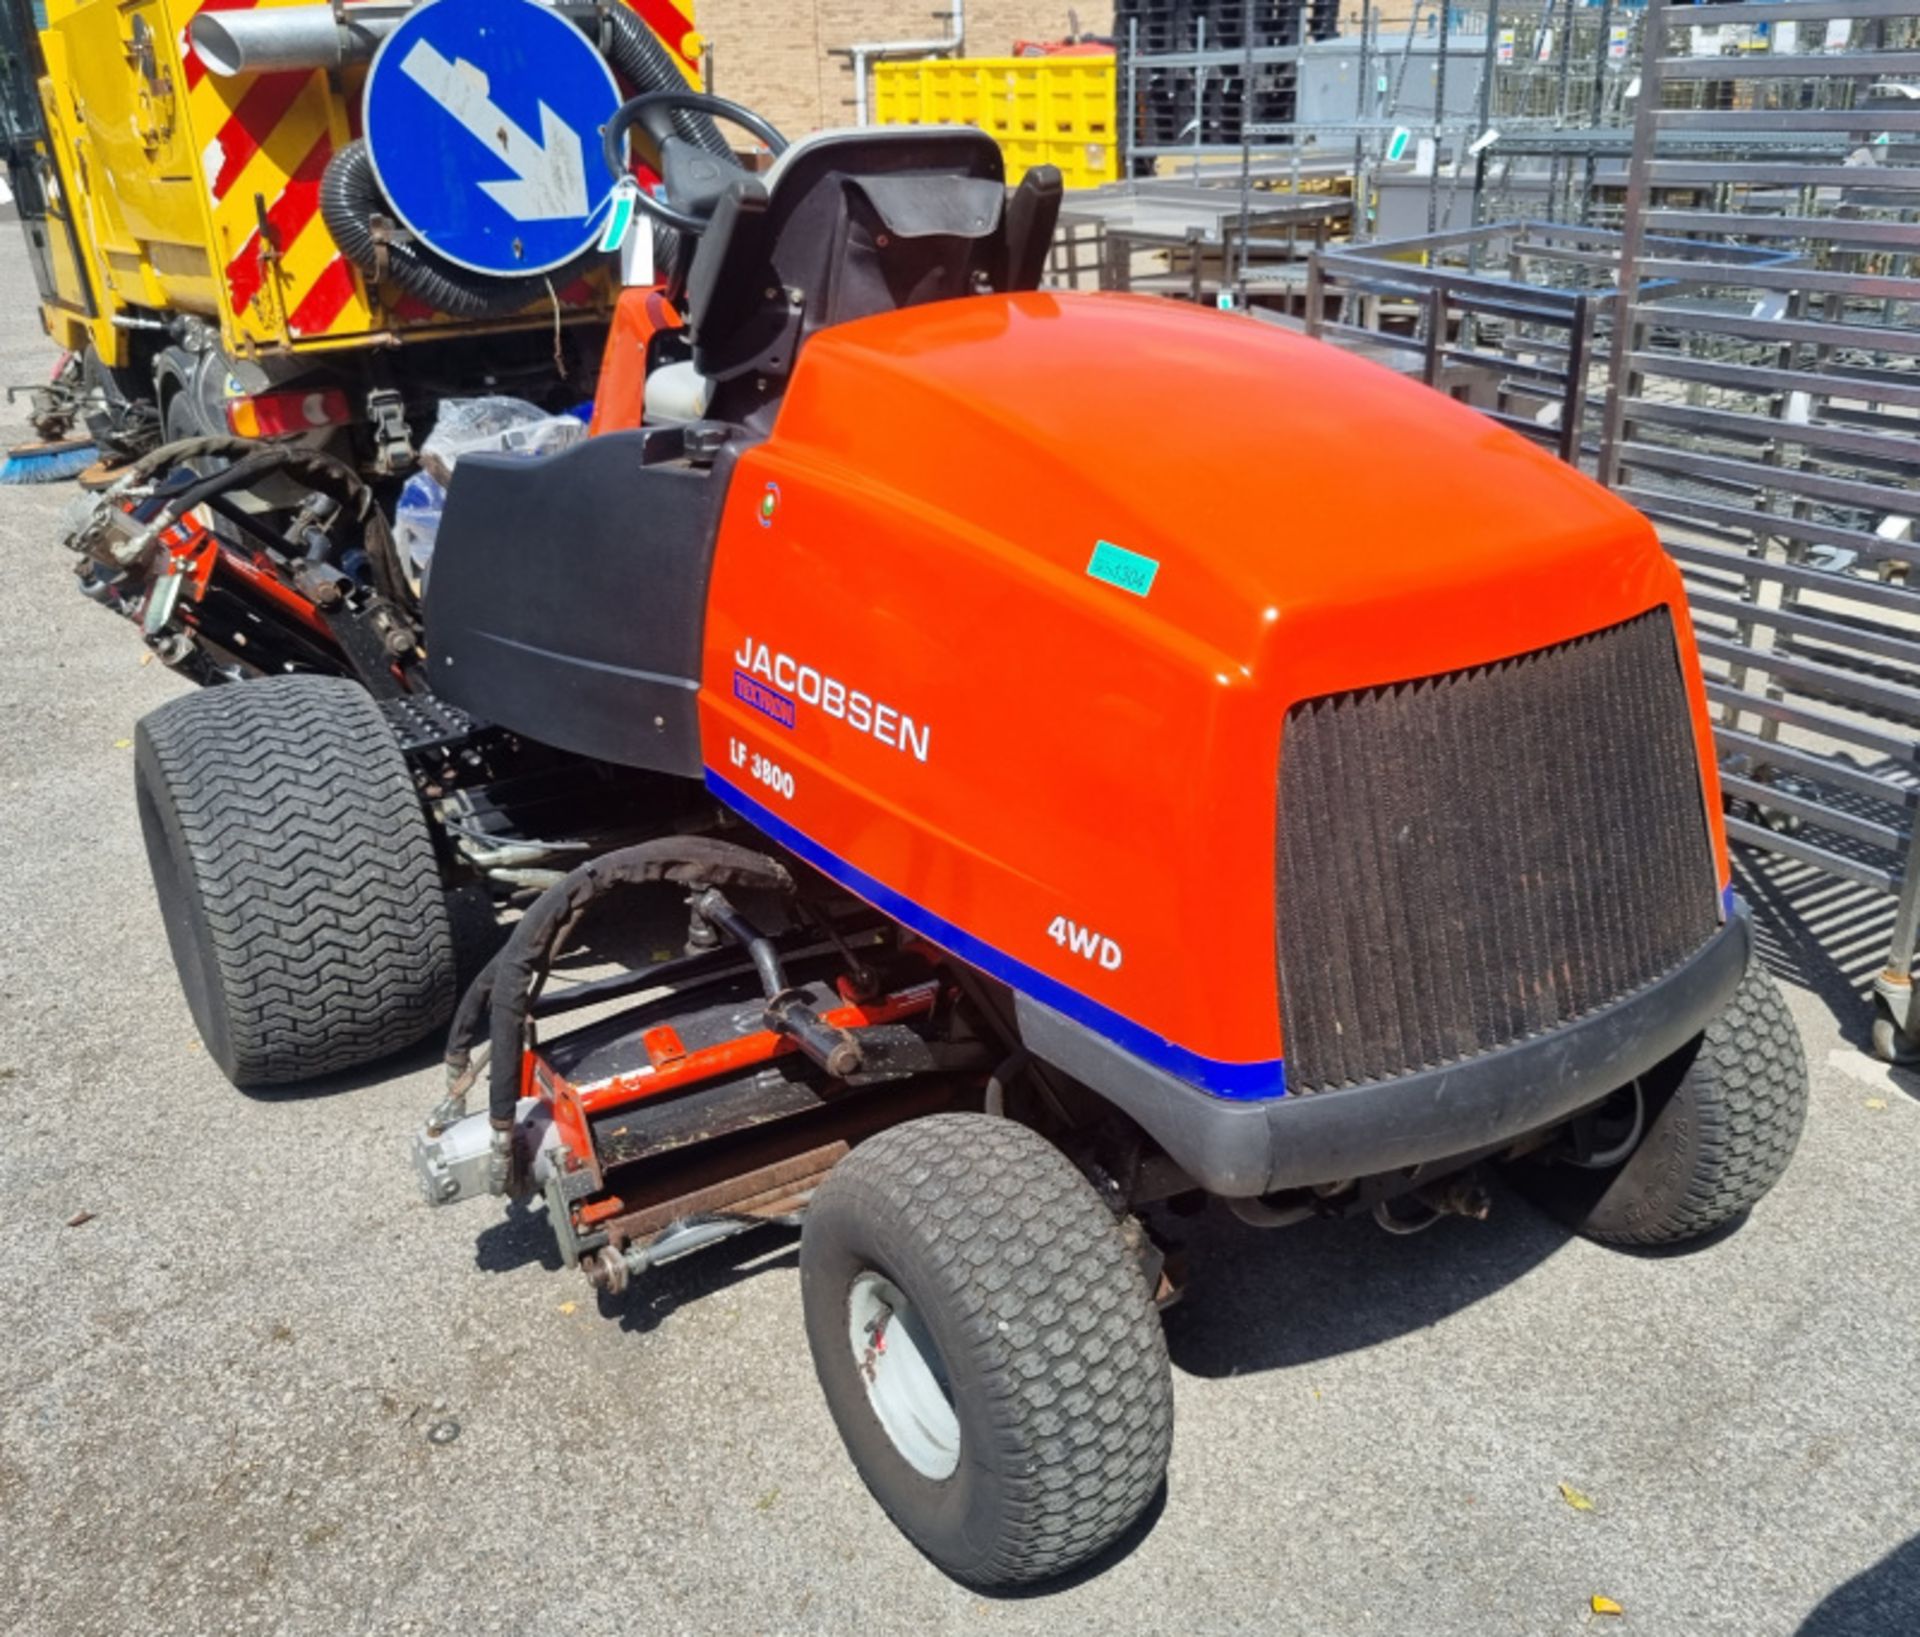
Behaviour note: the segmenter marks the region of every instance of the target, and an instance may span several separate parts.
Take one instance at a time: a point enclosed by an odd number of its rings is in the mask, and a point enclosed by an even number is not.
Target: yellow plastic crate
[[[967,124],[991,133],[1004,151],[1008,183],[1017,183],[1032,166],[1050,163],[1060,167],[1066,188],[1093,187],[1119,178],[1115,59],[1110,55],[877,62],[873,69],[875,122],[885,125]]]

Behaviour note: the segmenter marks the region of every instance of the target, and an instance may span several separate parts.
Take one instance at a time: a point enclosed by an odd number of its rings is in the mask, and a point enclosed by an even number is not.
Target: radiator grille
[[[1469,1057],[1566,1023],[1661,976],[1702,945],[1719,923],[1714,877],[1687,699],[1669,615],[1664,607],[1600,632],[1484,667],[1307,701],[1288,712],[1280,760],[1277,928],[1289,1089],[1310,1091],[1380,1079]]]

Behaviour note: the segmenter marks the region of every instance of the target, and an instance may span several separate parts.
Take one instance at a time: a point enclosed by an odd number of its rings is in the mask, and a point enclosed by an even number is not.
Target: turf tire
[[[1707,1236],[1743,1215],[1771,1189],[1783,1173],[1800,1139],[1808,1104],[1808,1076],[1799,1035],[1775,980],[1757,963],[1749,968],[1726,1007],[1697,1039],[1641,1079],[1645,1127],[1639,1143],[1626,1159],[1609,1171],[1587,1172],[1563,1165],[1529,1165],[1520,1173],[1528,1192],[1585,1236],[1610,1245],[1664,1247]]]
[[[171,950],[197,1028],[210,1055],[237,1087],[263,1087],[301,1082],[375,1061],[417,1041],[448,1021],[455,996],[455,963],[446,897],[428,825],[412,776],[379,708],[361,686],[345,679],[301,675],[214,686],[172,701],[142,719],[136,737],[136,789],[142,831]]]
[[[990,1589],[1056,1578],[1101,1553],[1134,1523],[1162,1485],[1174,1419],[1165,1339],[1142,1270],[1111,1211],[1063,1154],[1027,1127],[986,1115],[950,1114],[910,1121],[866,1141],[834,1170],[809,1208],[801,1243],[802,1299],[809,1344],[831,1415],[864,1482],[897,1526],[935,1563],[962,1582]],[[958,1465],[937,1482],[910,1465],[876,1416],[850,1342],[850,1300],[862,1273],[877,1273],[906,1295],[937,1352],[959,1428]]]

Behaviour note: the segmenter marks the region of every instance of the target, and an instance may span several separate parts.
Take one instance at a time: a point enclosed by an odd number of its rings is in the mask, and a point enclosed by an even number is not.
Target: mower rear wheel
[[[1581,1162],[1524,1161],[1515,1169],[1516,1182],[1539,1203],[1588,1238],[1615,1245],[1649,1247],[1678,1244],[1710,1234],[1744,1214],[1778,1181],[1798,1144],[1809,1101],[1807,1070],[1797,1029],[1774,979],[1757,963],[1749,968],[1727,1005],[1700,1037],[1617,1096],[1599,1127],[1599,1153]]]
[[[210,687],[162,706],[140,722],[136,739],[136,789],[143,834],[168,939],[193,1018],[209,1054],[238,1087],[294,1083],[365,1064],[413,1043],[448,1020],[455,996],[454,952],[446,897],[427,820],[411,774],[379,708],[362,687],[346,679],[301,675]]]
[[[1165,1342],[1145,1277],[1113,1214],[1061,1152],[1028,1128],[999,1117],[955,1113],[910,1121],[866,1141],[834,1170],[809,1207],[801,1243],[802,1300],[810,1348],[830,1411],[862,1479],[898,1527],[941,1568],[970,1585],[1007,1586],[1056,1577],[1102,1552],[1140,1516],[1162,1483],[1173,1434],[1171,1380]]]

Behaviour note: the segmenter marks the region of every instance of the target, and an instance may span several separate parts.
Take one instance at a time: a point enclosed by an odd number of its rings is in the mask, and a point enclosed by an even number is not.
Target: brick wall
[[[799,0],[770,4],[765,0],[696,0],[696,24],[713,46],[715,92],[761,111],[790,136],[853,122],[853,81],[844,59],[828,55],[829,49],[861,41],[934,38],[946,31],[940,0]],[[1016,39],[1058,39],[1067,33],[1069,5],[1063,0],[968,0],[966,7],[966,55],[1005,55]],[[1112,0],[1072,0],[1082,28],[1102,33],[1111,27]]]

